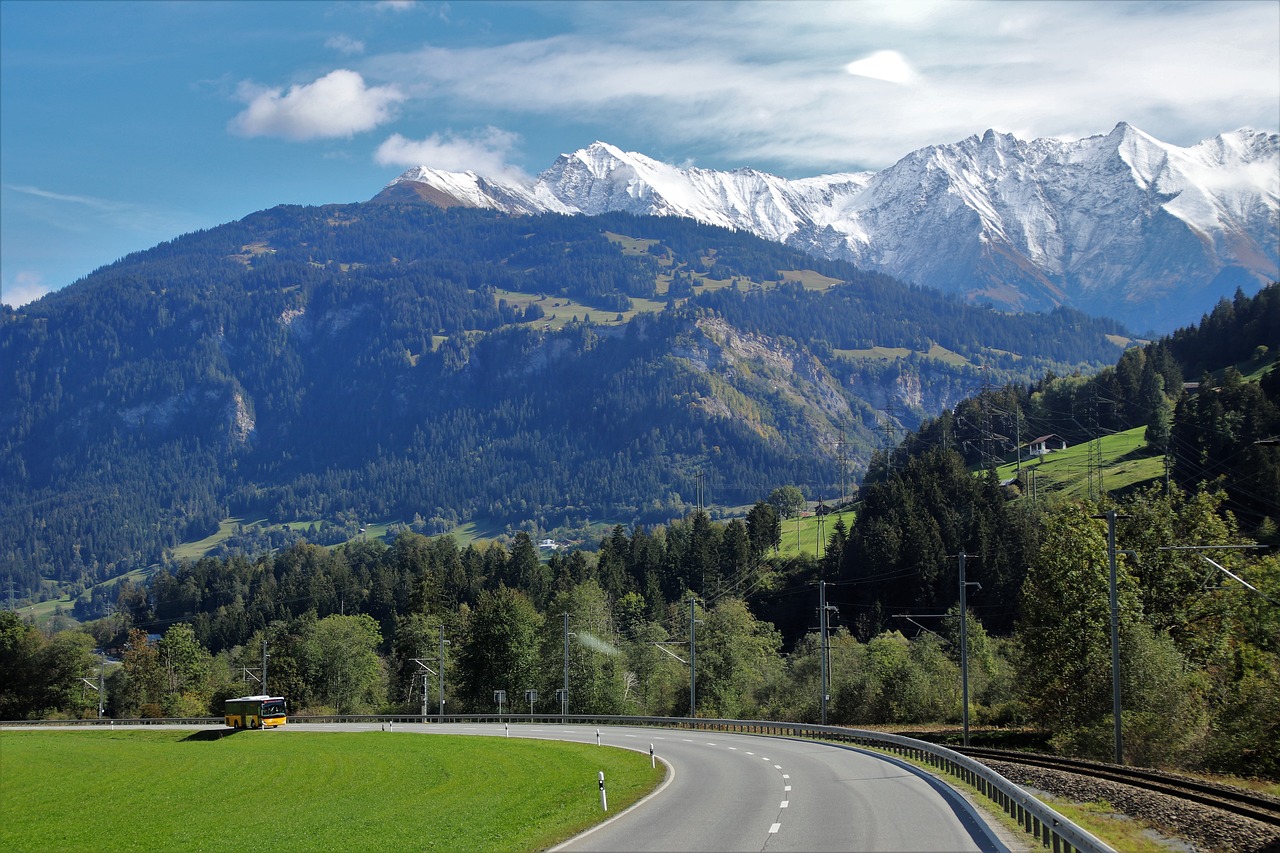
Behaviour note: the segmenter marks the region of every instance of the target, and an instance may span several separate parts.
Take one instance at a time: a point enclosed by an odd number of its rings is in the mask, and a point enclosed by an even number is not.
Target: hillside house
[[[1056,435],[1051,434],[1034,439],[1028,444],[1028,452],[1031,457],[1041,457],[1049,453],[1067,449],[1067,441]]]

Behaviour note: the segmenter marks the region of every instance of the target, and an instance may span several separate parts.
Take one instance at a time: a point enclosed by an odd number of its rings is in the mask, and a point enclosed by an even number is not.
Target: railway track
[[[996,761],[1037,767],[1051,771],[1066,772],[1127,785],[1232,813],[1274,827],[1280,827],[1280,799],[1232,787],[1148,769],[1125,767],[1097,762],[1006,750],[978,748],[954,748],[958,752],[979,761]]]

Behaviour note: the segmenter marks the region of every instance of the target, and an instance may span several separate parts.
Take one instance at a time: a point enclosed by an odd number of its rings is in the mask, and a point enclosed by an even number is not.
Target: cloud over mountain
[[[395,86],[367,86],[362,76],[354,70],[337,69],[311,83],[293,85],[286,91],[280,88],[267,88],[251,82],[241,83],[238,95],[248,106],[230,121],[228,127],[231,132],[247,137],[272,136],[297,141],[335,137],[346,137],[375,128],[393,118],[393,106],[405,97]]]

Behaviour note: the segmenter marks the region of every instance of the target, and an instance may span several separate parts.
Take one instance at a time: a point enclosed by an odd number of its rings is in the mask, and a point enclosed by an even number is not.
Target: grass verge
[[[344,733],[167,730],[163,731],[0,732],[0,795],[6,817],[0,825],[0,848],[9,851],[170,851],[236,849],[401,851],[406,849],[531,851],[546,848],[602,820],[597,772],[605,772],[611,814],[619,812],[658,785],[664,771],[650,769],[648,756],[624,750],[552,741],[382,732]]]

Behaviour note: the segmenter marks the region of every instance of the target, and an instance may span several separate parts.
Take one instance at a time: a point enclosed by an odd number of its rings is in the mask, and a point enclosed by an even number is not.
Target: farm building
[[[1052,452],[1063,450],[1067,449],[1067,441],[1056,435],[1051,434],[1034,439],[1030,442],[1028,446],[1029,455],[1033,457],[1040,457]]]

